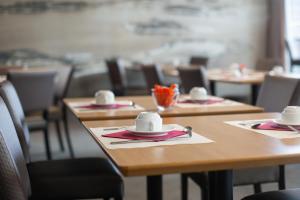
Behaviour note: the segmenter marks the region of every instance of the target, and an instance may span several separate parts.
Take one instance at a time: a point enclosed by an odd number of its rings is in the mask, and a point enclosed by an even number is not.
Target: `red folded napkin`
[[[286,131],[294,131],[292,130],[287,126],[285,125],[280,125],[272,121],[267,121],[269,122],[262,123],[257,126],[255,126],[251,127],[255,129],[265,130],[269,130]],[[292,126],[295,128],[299,130],[300,130],[300,126]]]
[[[94,109],[116,109],[125,107],[129,107],[132,105],[128,104],[117,104],[101,105],[94,104],[90,104],[88,105],[78,106],[75,108],[89,109],[93,110]]]
[[[118,138],[122,139],[137,140],[142,140],[147,139],[155,141],[162,141],[166,140],[180,136],[187,134],[187,132],[183,131],[176,131],[176,130],[168,132],[166,135],[158,136],[152,136],[154,137],[146,136],[139,136],[132,134],[132,132],[126,130],[124,131],[123,131],[102,135],[103,137]]]
[[[188,99],[186,100],[180,101],[177,103],[187,103],[198,104],[207,105],[212,104],[219,103],[224,101],[224,99],[215,99],[199,100],[194,100]]]

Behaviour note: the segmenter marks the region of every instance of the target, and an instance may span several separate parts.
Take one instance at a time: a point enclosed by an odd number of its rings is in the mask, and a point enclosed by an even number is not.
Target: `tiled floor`
[[[71,135],[76,157],[99,156],[105,156],[101,150],[89,135],[72,116],[70,122],[71,128]],[[146,199],[146,190],[145,177],[134,177],[132,178],[124,178],[125,182],[125,200],[141,200]],[[178,174],[170,175],[164,176],[164,199],[169,200],[180,200],[180,178]],[[38,133],[31,134],[31,139],[32,143],[31,150],[33,160],[38,160],[45,159],[44,147],[42,134]],[[300,165],[291,165],[287,167],[287,187],[289,188],[300,187]],[[67,150],[64,152],[60,152],[58,146],[56,135],[53,131],[53,127],[51,127],[51,145],[54,158],[55,159],[65,158],[69,156]],[[237,200],[253,192],[251,186],[245,186],[241,187],[234,187],[234,199]],[[189,200],[200,200],[200,192],[198,187],[194,183],[190,182]],[[267,184],[263,186],[264,191],[269,190],[273,190],[277,188],[276,184]]]

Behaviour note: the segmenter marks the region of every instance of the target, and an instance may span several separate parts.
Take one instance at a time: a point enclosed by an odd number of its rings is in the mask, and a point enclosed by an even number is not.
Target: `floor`
[[[77,120],[72,116],[72,115],[68,118],[70,119],[71,134],[74,150],[75,148],[75,156],[78,157],[105,156],[104,154],[94,141],[88,134]],[[133,177],[129,178],[124,178],[125,184],[125,200],[141,200],[146,199],[146,190],[145,177]],[[173,175],[168,175],[164,176],[164,191],[163,195],[165,200],[180,200],[180,177],[177,173]],[[37,132],[31,134],[32,145],[31,148],[32,160],[44,160],[45,158],[44,146],[42,134]],[[300,187],[300,165],[290,165],[286,167],[287,181],[287,187],[290,188]],[[61,152],[58,147],[57,138],[53,128],[51,125],[51,145],[54,158],[55,159],[67,158],[69,156],[68,151]],[[244,186],[240,187],[234,187],[234,200],[238,200],[245,196],[250,194],[253,192],[251,186]],[[190,182],[189,193],[189,200],[200,200],[200,190],[194,183]],[[275,184],[265,184],[263,187],[264,191],[271,190],[275,190],[278,186]]]

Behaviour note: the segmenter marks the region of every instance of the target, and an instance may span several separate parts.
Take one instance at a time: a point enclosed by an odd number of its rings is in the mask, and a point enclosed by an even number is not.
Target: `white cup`
[[[96,104],[114,104],[115,102],[115,97],[114,93],[108,90],[101,90],[97,92],[96,91],[95,96]]]
[[[272,72],[276,75],[280,75],[284,73],[284,68],[281,66],[274,66],[272,70]]]
[[[283,122],[295,124],[300,124],[300,107],[298,106],[287,106],[283,111],[281,114],[281,119]]]
[[[208,98],[207,91],[204,87],[193,87],[190,91],[190,95],[191,99],[196,100],[206,100]]]
[[[137,117],[135,123],[136,127],[136,131],[161,131],[162,129],[162,119],[158,113],[154,112],[141,112]]]

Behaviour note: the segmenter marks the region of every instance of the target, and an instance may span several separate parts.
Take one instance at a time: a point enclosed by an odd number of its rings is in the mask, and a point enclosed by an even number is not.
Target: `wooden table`
[[[172,110],[160,112],[161,117],[194,116],[207,115],[234,114],[241,113],[253,113],[262,112],[263,110],[262,108],[249,105],[245,104],[237,104],[239,105],[221,106],[207,106],[188,108],[174,107]],[[63,100],[65,104],[74,115],[82,121],[95,120],[123,119],[132,119],[136,117],[141,110],[126,111],[110,110],[106,112],[79,112],[74,109],[70,104],[77,102],[91,102],[93,98],[68,98]],[[152,111],[156,111],[156,108],[151,96],[129,96],[125,97],[119,97],[115,100],[127,100],[132,101],[148,110]]]
[[[248,71],[245,76],[238,77],[232,74],[233,73],[228,70],[216,69],[208,69],[207,73],[207,77],[210,82],[210,86],[212,94],[216,96],[216,83],[225,83],[236,84],[251,85],[251,101],[253,105],[255,105],[259,90],[259,87],[262,83],[267,72],[252,70],[248,70]],[[177,77],[179,76],[178,71],[176,68],[168,66],[163,66],[163,70],[165,74],[170,76]],[[190,66],[185,66],[188,67],[192,67]]]
[[[248,168],[253,167],[279,165],[300,162],[300,138],[288,139],[277,139],[233,126],[224,123],[224,121],[239,120],[278,118],[279,114],[275,113],[257,113],[255,114],[223,115],[215,116],[184,117],[164,118],[164,123],[179,124],[183,126],[189,125],[193,127],[193,131],[202,135],[214,141],[215,143],[166,146],[150,147],[146,148],[118,149],[111,150],[104,147],[101,142],[101,138],[97,138],[91,134],[97,143],[119,169],[124,176],[148,176],[148,199],[162,199],[161,188],[162,174],[210,171],[219,183],[214,190],[215,194],[219,194],[213,199],[232,200],[232,169]],[[129,125],[134,124],[133,120],[111,120],[107,121],[87,121],[82,123],[87,129],[97,127],[111,127]]]
[[[251,86],[251,102],[254,106],[255,105],[259,91],[259,86],[263,83],[266,72],[258,71],[252,70],[254,71],[249,71],[246,75],[239,77],[237,77],[233,75],[229,72],[225,70],[210,70],[208,73],[208,78],[210,82],[210,86],[211,88],[212,94],[216,95],[216,83],[218,82],[222,83],[239,84],[246,84]]]

